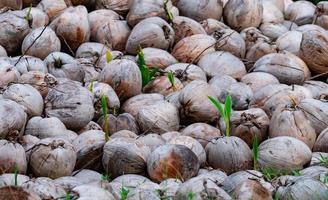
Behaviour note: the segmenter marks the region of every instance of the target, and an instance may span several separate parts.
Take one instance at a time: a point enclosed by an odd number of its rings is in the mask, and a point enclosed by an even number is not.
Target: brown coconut
[[[172,28],[174,29],[175,35],[175,40],[174,38],[175,43],[179,42],[182,39],[189,36],[199,34],[207,34],[201,24],[194,20],[190,18],[182,16],[178,16],[174,18],[172,24]]]
[[[238,184],[234,190],[233,189],[232,195],[236,200],[251,199],[259,199],[272,200],[272,193],[262,186],[258,181],[254,180],[247,180]]]
[[[318,152],[324,152],[328,153],[328,147],[327,143],[328,135],[328,128],[327,128],[323,130],[318,137],[314,145],[313,151]]]
[[[200,24],[201,24],[208,35],[212,35],[216,30],[229,29],[229,27],[222,22],[221,21],[210,18],[207,19],[200,22]]]
[[[43,199],[53,199],[60,198],[66,195],[66,193],[64,189],[60,186],[56,185],[52,179],[45,177],[38,177],[40,178],[31,179],[23,183],[21,187],[27,191],[33,192],[40,196]]]
[[[279,83],[278,79],[274,76],[268,73],[262,72],[251,72],[253,73],[249,73],[242,77],[240,81],[243,83],[244,83],[250,87],[254,93],[259,89],[267,85],[272,84],[279,84]]]
[[[175,77],[173,77],[174,81],[174,85],[172,85],[172,84],[168,78],[168,76],[158,76],[155,78],[150,82],[143,88],[143,92],[148,93],[157,93],[167,96],[172,93],[175,92],[180,91],[183,87],[183,85],[179,79]]]
[[[152,67],[158,67],[162,69],[163,69],[178,62],[171,54],[164,50],[156,48],[149,47],[143,49],[145,62],[147,66]],[[138,56],[137,57],[138,59]]]
[[[61,14],[69,5],[66,4],[65,0],[51,1],[53,0],[42,0],[37,6],[38,9],[40,9],[48,15],[50,20],[51,21]]]
[[[229,52],[237,57],[242,58],[246,57],[245,56],[246,50],[245,42],[239,33],[231,29],[223,29],[221,30],[216,30],[212,35],[216,40],[215,49],[217,50]]]
[[[23,5],[23,1],[21,0],[14,0],[16,1],[8,0],[3,0],[2,2],[1,0],[0,7],[1,8],[5,8],[7,7],[14,10],[18,10],[22,9]]]
[[[281,51],[287,51],[296,55],[297,56],[299,55],[300,47],[302,39],[302,33],[298,31],[289,31],[285,33],[278,38],[277,38],[276,42],[277,48]]]
[[[129,10],[133,2],[133,0],[99,0],[95,2],[95,7],[97,10],[100,9],[107,9],[112,10],[120,14],[126,14]]]
[[[141,135],[136,138],[138,142],[139,142],[149,147],[151,151],[153,151],[158,147],[165,145],[166,141],[161,137],[162,136],[157,134],[152,133],[145,135]]]
[[[131,114],[127,113],[123,113],[116,116],[115,115],[109,114],[107,120],[109,133],[113,134],[122,130],[125,130],[130,131],[136,134],[139,134],[139,126],[136,120]],[[104,126],[104,120],[103,116],[98,120],[98,124],[102,127]]]
[[[286,19],[294,22],[298,25],[300,25],[309,24],[313,22],[316,8],[314,4],[308,1],[296,1],[298,2],[294,2],[288,6],[285,12],[285,17]]]
[[[47,73],[48,72],[47,67],[44,61],[39,58],[31,56],[26,56],[20,57],[22,56],[17,56],[10,59],[11,64],[15,66],[16,68],[20,73],[22,75],[30,71],[39,71],[45,73]]]
[[[14,173],[16,169],[18,174],[19,173],[25,174],[27,169],[27,163],[25,151],[23,147],[20,144],[13,141],[4,140],[0,140],[0,174],[7,173]]]
[[[30,24],[31,28],[35,29],[36,28],[47,26],[49,23],[49,16],[42,10],[38,8],[34,7],[32,7],[30,13],[32,19],[31,20]],[[30,8],[28,7],[23,10],[27,13],[28,13]],[[30,6],[30,4],[27,5]]]
[[[66,134],[66,129],[65,125],[57,118],[55,117],[43,118],[38,116],[32,118],[27,122],[25,130],[25,134],[35,136],[41,139],[43,139],[49,137],[55,137],[64,134]]]
[[[324,1],[320,2],[318,2],[317,6],[316,4],[315,23],[318,25],[326,29],[328,29],[328,3]]]
[[[313,95],[313,98],[324,101],[327,100],[328,96],[328,84],[321,81],[309,80],[304,82],[303,86],[309,89]]]
[[[32,192],[27,191],[20,187],[14,186],[6,186],[0,188],[0,200],[15,200],[19,199],[30,200],[41,200],[41,198],[36,194]]]
[[[206,75],[204,71],[199,67],[196,65],[184,63],[177,63],[172,65],[171,65],[166,68],[165,69],[166,72],[173,72],[176,77],[181,81],[184,86],[188,84],[190,82],[194,80],[200,80],[207,81]]]

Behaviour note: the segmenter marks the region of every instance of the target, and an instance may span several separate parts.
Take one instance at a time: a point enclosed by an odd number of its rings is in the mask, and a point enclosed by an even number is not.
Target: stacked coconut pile
[[[307,1],[267,0],[56,0],[0,0],[0,200],[22,199],[141,200],[262,199],[300,200],[307,199],[326,199],[328,195],[328,86],[326,82],[328,70],[328,2],[321,2],[315,5]]]

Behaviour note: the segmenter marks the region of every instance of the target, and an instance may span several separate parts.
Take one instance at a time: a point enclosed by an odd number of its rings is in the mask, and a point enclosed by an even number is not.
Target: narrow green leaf
[[[107,49],[106,56],[106,61],[107,63],[111,62],[113,58],[112,53],[108,50]]]
[[[168,4],[169,0],[165,0],[164,3],[164,8],[166,13],[168,17],[169,22],[173,22],[173,15],[168,6]]]
[[[256,136],[253,138],[252,145],[252,150],[253,158],[254,170],[257,170],[257,163],[258,159],[259,149],[258,150],[259,145],[257,137]]]
[[[213,105],[217,108],[223,118],[225,115],[225,111],[223,106],[214,98],[210,96],[208,96],[209,99]]]
[[[93,81],[92,81],[89,86],[89,90],[92,94],[93,93],[94,83]]]
[[[101,104],[103,116],[103,129],[105,133],[105,141],[107,142],[109,139],[108,122],[108,112],[107,99],[105,95],[102,95],[101,98]]]
[[[139,46],[138,55],[137,64],[140,66],[146,66],[146,62],[145,61],[143,49],[140,47]]]
[[[31,3],[28,10],[27,15],[23,18],[29,22],[31,18],[32,4],[33,3]]]
[[[232,98],[230,94],[228,94],[225,101],[225,110],[227,118],[231,119],[230,118],[230,117],[232,109]]]
[[[120,190],[120,194],[121,196],[120,200],[126,200],[129,193],[130,192],[129,189],[126,188],[122,186]]]
[[[150,70],[150,74],[151,80],[153,79],[155,75],[159,70],[159,68],[157,67],[155,67]]]
[[[17,181],[18,175],[18,169],[17,165],[15,165],[14,172],[14,185],[17,186],[18,184],[18,179]]]

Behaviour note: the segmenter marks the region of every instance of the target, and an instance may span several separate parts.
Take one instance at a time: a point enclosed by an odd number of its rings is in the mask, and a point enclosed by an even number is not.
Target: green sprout
[[[108,181],[109,179],[109,175],[107,174],[101,174],[101,181]]]
[[[17,165],[15,165],[14,172],[14,185],[17,186],[18,184],[18,180],[17,182],[18,178],[18,169]]]
[[[168,4],[169,0],[164,0],[164,8],[168,18],[169,22],[172,23],[173,21],[173,15],[168,6]]]
[[[320,164],[322,164],[326,167],[328,167],[328,158],[323,156],[320,152],[319,156],[320,154],[319,160]]]
[[[171,88],[172,88],[175,93],[177,89],[175,84],[174,73],[172,72],[168,72],[167,77],[169,81],[171,84]]]
[[[106,62],[108,63],[112,61],[113,59],[112,53],[108,50],[107,49],[106,56]]]
[[[191,192],[188,192],[187,196],[188,200],[193,200],[194,196],[195,198],[195,193]]]
[[[29,22],[31,19],[31,18],[32,4],[30,4],[27,14],[24,18],[25,20]]]
[[[70,194],[70,193],[67,192],[65,196],[65,200],[71,200],[72,198]]]
[[[93,93],[94,86],[94,82],[92,81],[89,86],[89,88],[88,88],[91,93]]]
[[[252,144],[252,150],[253,160],[253,164],[254,170],[257,170],[257,166],[259,151],[258,146],[259,148],[259,143],[257,138],[256,135],[253,139]]]
[[[107,99],[105,95],[102,95],[101,98],[101,104],[103,115],[103,129],[105,133],[105,141],[107,142],[109,139],[108,121],[108,114]]]
[[[210,96],[208,96],[209,99],[216,108],[217,108],[224,120],[226,128],[226,136],[229,137],[230,135],[230,117],[232,109],[232,97],[230,95],[226,95],[228,96],[226,97],[224,107],[214,98]]]
[[[328,173],[326,173],[323,179],[323,183],[326,184],[328,183]]]
[[[155,75],[158,70],[158,68],[150,69],[149,68],[146,64],[143,50],[140,46],[138,53],[138,56],[137,63],[139,67],[142,77],[142,87],[146,86],[150,81],[152,81]]]
[[[298,169],[291,170],[285,169],[280,169],[282,170],[271,168],[263,168],[262,167],[261,172],[266,179],[270,181],[277,178],[278,177],[287,175],[300,176],[301,176],[300,170]]]
[[[122,186],[120,190],[120,194],[121,196],[120,200],[126,200],[129,192],[130,192],[128,188]]]

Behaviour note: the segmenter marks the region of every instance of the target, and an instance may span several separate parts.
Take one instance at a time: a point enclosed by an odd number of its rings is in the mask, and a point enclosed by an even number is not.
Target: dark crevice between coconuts
[[[63,65],[62,60],[59,58],[54,58],[54,64],[55,68],[61,68]]]

